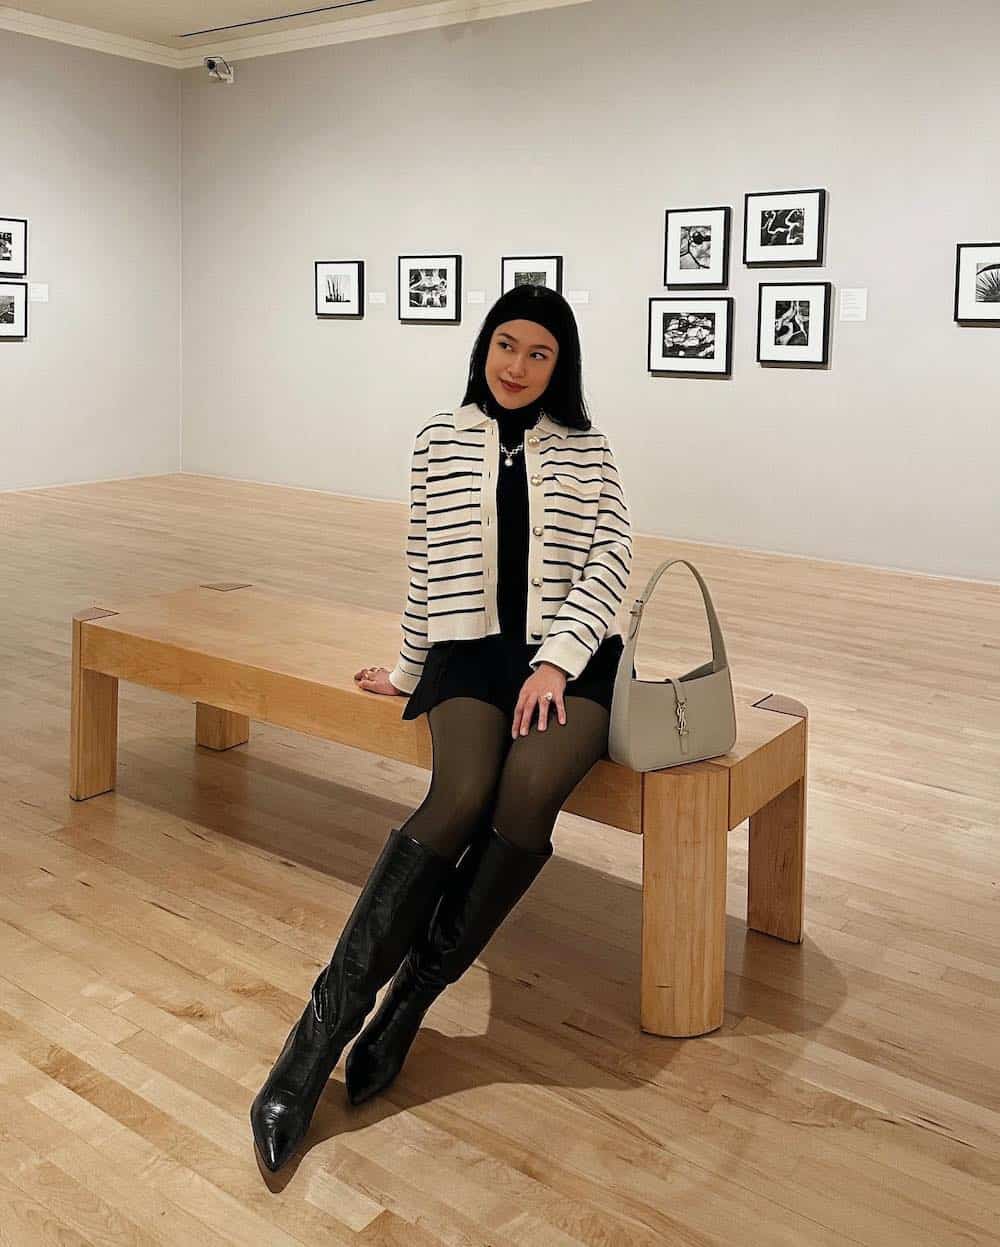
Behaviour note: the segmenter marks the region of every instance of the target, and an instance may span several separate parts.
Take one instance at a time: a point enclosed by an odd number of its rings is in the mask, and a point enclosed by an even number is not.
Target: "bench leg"
[[[196,744],[215,750],[225,750],[245,743],[249,740],[250,720],[247,716],[199,702],[196,702]]]
[[[751,928],[790,942],[801,942],[803,933],[806,800],[806,782],[803,776],[749,818],[749,832],[747,925]]]
[[[118,679],[84,667],[82,663],[82,625],[89,618],[99,618],[112,612],[98,610],[80,612],[73,620],[70,753],[70,775],[69,794],[73,800],[81,801],[114,789],[116,781],[118,722]]]
[[[643,834],[642,953],[640,1021],[642,1030],[658,1035],[684,1037],[704,1034],[721,1027],[724,1017],[727,856],[728,841],[728,771],[696,763],[692,766],[643,773],[642,830]]]

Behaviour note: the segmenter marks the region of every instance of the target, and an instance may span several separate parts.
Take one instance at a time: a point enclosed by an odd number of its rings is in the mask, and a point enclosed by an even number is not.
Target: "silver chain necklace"
[[[500,446],[505,456],[504,463],[505,468],[513,466],[514,457],[523,450],[523,440],[515,447],[508,450],[503,444],[501,439]],[[536,419],[529,428],[534,428],[545,412],[540,408]]]

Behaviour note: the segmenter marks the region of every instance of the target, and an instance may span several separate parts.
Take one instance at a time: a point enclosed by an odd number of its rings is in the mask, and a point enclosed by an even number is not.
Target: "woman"
[[[380,988],[394,975],[392,986],[349,1054],[344,1075],[350,1100],[357,1105],[393,1081],[432,1001],[467,969],[552,855],[551,832],[562,803],[607,749],[612,693],[624,636],[614,619],[627,591],[632,555],[629,513],[608,439],[589,422],[582,394],[579,336],[573,312],[561,295],[545,287],[521,284],[501,297],[487,315],[473,350],[463,407],[436,415],[417,432],[411,464],[407,558],[410,575],[399,658],[393,670],[365,668],[353,677],[363,690],[379,695],[410,695],[403,719],[427,713],[433,744],[433,772],[426,798],[401,828],[392,830],[327,965],[250,1111],[255,1141],[267,1168],[280,1169],[308,1128],[316,1103],[344,1047],[362,1026]]]

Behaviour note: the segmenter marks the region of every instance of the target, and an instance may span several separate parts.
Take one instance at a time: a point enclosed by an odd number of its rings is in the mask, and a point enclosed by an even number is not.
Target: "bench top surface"
[[[102,600],[97,607],[115,613],[88,621],[89,626],[172,645],[179,648],[335,686],[353,686],[353,672],[366,665],[393,665],[398,645],[398,617],[390,613],[341,604],[297,593],[292,594],[234,582],[217,587],[201,585],[119,602]]]
[[[349,606],[302,594],[277,591],[240,581],[187,586],[179,590],[116,602],[104,600],[76,616],[86,627],[151,641],[347,691],[364,698],[375,698],[353,682],[354,672],[366,665],[393,666],[399,643],[399,613]],[[731,766],[793,727],[807,711],[793,699],[771,694],[769,690],[738,685],[733,681],[739,739],[732,752],[713,762]]]

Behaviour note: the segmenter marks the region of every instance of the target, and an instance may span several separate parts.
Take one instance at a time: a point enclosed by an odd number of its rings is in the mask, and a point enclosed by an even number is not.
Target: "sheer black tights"
[[[566,724],[560,724],[554,707],[550,710],[545,731],[537,729],[537,710],[528,734],[511,737],[512,718],[502,710],[477,698],[453,697],[437,704],[428,713],[433,745],[433,769],[429,789],[423,801],[402,827],[406,834],[455,860],[488,819],[506,839],[530,851],[542,851],[548,843],[560,808],[591,767],[606,754],[610,714],[606,708],[589,698],[566,696]]]

